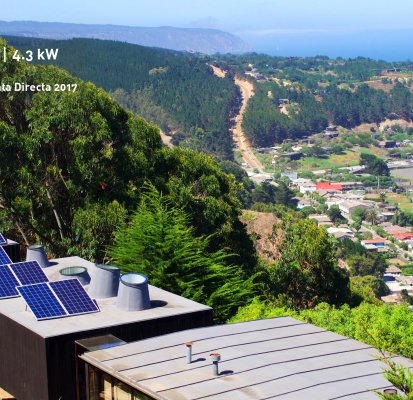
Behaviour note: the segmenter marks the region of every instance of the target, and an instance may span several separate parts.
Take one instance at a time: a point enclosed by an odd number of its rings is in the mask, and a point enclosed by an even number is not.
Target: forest
[[[393,85],[388,93],[368,86],[366,82],[385,70],[395,68],[410,75],[412,66],[409,62],[389,63],[360,57],[355,59],[332,59],[321,56],[309,58],[288,57],[274,57],[258,54],[207,56],[108,41],[78,39],[54,41],[34,38],[10,37],[9,42],[19,49],[50,46],[60,48],[59,57],[53,63],[67,70],[76,77],[93,83],[109,92],[122,106],[145,118],[148,122],[155,123],[164,131],[173,134],[172,143],[213,155],[220,160],[234,160],[233,147],[230,129],[240,106],[240,94],[232,79],[235,74],[243,74],[254,69],[277,81],[254,82],[256,95],[250,101],[243,123],[243,128],[253,145],[259,147],[271,146],[286,139],[294,139],[320,132],[331,123],[350,129],[362,123],[380,122],[387,118],[413,119],[413,95],[410,89],[411,80]],[[210,66],[211,62],[229,71],[224,79],[214,76]],[[285,112],[281,112],[277,100],[282,98],[290,100]],[[280,79],[289,82],[288,86],[279,85]]]
[[[365,84],[359,85],[355,91],[331,85],[317,98],[309,91],[299,87],[290,88],[282,87],[273,82],[271,83],[257,84],[256,94],[249,103],[243,123],[243,128],[254,146],[261,147],[272,146],[286,139],[294,139],[320,132],[330,124],[338,125],[350,129],[364,123],[379,123],[387,118],[392,119],[402,118],[409,121],[413,120],[413,94],[407,86],[399,83],[388,93],[371,88]],[[287,114],[282,112],[273,99],[289,99],[290,104],[286,106]],[[268,92],[272,93],[272,98],[268,97]]]
[[[14,46],[22,51],[29,48],[48,47],[59,48],[59,56],[56,61],[42,61],[46,65],[52,63],[67,70],[73,75],[85,81],[90,81],[109,92],[124,107],[145,118],[148,122],[155,123],[166,132],[175,132],[174,142],[214,155],[221,159],[232,159],[232,143],[229,131],[231,118],[239,109],[239,94],[230,74],[224,79],[216,77],[204,58],[188,53],[147,47],[117,42],[86,39],[58,40],[46,40],[34,38],[10,37],[6,39]]]

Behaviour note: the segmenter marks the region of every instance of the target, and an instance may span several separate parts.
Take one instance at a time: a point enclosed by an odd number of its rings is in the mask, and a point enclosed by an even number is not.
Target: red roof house
[[[340,184],[333,184],[329,182],[318,182],[316,185],[316,190],[329,190],[342,191],[343,189],[342,185]]]
[[[413,233],[399,233],[397,234],[393,234],[392,236],[396,239],[401,241],[408,240],[412,239],[413,237]]]

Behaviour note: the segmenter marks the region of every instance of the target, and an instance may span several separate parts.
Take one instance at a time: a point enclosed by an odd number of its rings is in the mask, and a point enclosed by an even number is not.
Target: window
[[[130,386],[92,366],[88,365],[88,388],[89,386],[88,400],[154,400],[154,398],[148,396],[131,387]]]

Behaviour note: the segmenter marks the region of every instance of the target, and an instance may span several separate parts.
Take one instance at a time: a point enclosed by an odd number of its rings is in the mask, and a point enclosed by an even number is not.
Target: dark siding
[[[47,383],[46,353],[44,339],[5,316],[0,314],[0,386],[9,392],[19,400],[48,400]]]
[[[204,327],[212,325],[212,310],[198,312],[144,321],[140,321],[133,323],[77,333],[68,335],[50,338],[46,339],[46,348],[48,364],[49,384],[49,400],[76,400],[76,370],[75,341],[86,338],[111,334],[126,342],[130,342],[179,331],[189,329]],[[20,397],[18,400],[27,400]]]

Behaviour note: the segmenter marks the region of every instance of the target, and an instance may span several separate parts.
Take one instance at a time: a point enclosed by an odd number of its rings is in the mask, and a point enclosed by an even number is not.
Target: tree
[[[366,215],[367,213],[365,209],[360,207],[361,208],[356,208],[352,214],[351,217],[354,222],[361,225],[364,220],[366,219]]]
[[[147,184],[139,206],[130,223],[117,232],[114,246],[109,251],[115,263],[121,267],[123,272],[141,272],[147,275],[153,285],[183,296],[209,305],[213,307],[216,321],[224,322],[239,306],[248,301],[254,290],[252,279],[245,276],[241,267],[228,265],[228,254],[223,250],[212,252],[208,250],[210,238],[205,236],[195,237],[193,228],[189,224],[189,217],[185,212],[172,206],[171,197],[165,196],[159,193],[154,186]]]
[[[370,210],[368,210],[366,214],[366,221],[373,225],[376,225],[378,220],[378,215],[376,210],[372,209]]]
[[[337,205],[333,205],[328,209],[327,214],[333,223],[339,223],[345,221],[345,218],[343,217],[339,208]]]
[[[349,295],[349,284],[348,277],[337,267],[336,249],[334,239],[322,228],[318,227],[314,221],[307,219],[293,220],[289,218],[285,218],[280,226],[275,227],[273,239],[282,240],[279,244],[280,259],[268,268],[268,290],[274,298],[283,295],[293,309],[299,309],[311,307],[323,301],[327,301],[333,304],[340,304],[346,301]]]
[[[348,262],[350,269],[352,275],[359,276],[373,275],[379,277],[383,275],[387,267],[386,262],[380,254],[368,254],[366,255],[354,255],[349,257]]]
[[[382,392],[376,391],[374,392],[383,400],[401,400],[405,399],[410,400],[413,398],[413,373],[408,367],[396,363],[392,360],[382,351],[382,357],[379,359],[388,366],[387,367],[384,373],[384,377],[397,389],[401,392],[400,393],[394,394],[387,394]]]
[[[388,176],[390,175],[390,171],[385,161],[372,154],[366,153],[361,153],[360,157],[360,161],[361,165],[365,165],[367,167],[366,168],[365,172],[373,175],[380,176]]]

